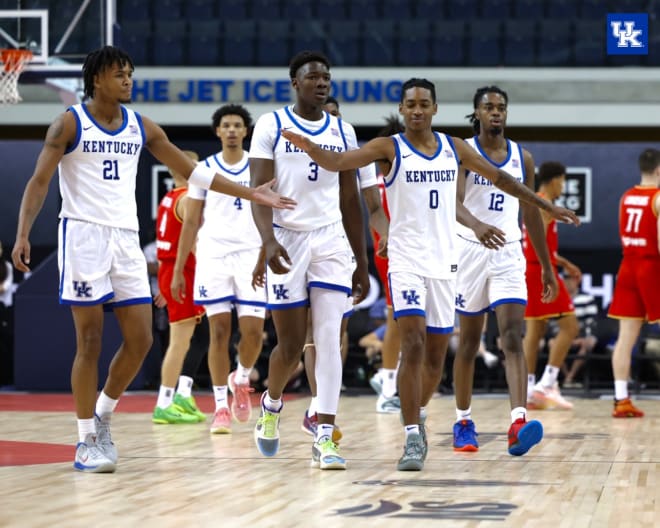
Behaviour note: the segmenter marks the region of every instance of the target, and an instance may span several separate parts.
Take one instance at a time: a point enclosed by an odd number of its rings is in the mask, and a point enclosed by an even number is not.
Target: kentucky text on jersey
[[[492,186],[493,185],[492,181],[489,180],[477,173],[472,173],[474,177],[474,185]]]
[[[82,140],[82,150],[86,153],[117,153],[132,155],[139,155],[141,144],[137,143],[121,141],[105,140]]]
[[[407,184],[408,183],[421,183],[444,182],[454,182],[456,175],[456,170],[451,169],[449,170],[431,170],[425,171],[421,170],[405,170]]]
[[[289,141],[285,141],[285,152],[290,153],[303,153],[303,150],[293,145]],[[343,152],[344,149],[340,146],[334,145],[324,145],[320,144],[318,145],[321,149],[336,152]]]

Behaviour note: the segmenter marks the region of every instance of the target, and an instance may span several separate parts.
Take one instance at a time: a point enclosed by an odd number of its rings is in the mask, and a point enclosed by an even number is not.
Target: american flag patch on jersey
[[[332,135],[339,137],[340,136],[339,131],[335,128],[330,128]]]
[[[444,153],[447,158],[454,158],[453,151],[449,149],[445,149],[447,150],[444,150]]]
[[[512,167],[515,168],[519,168],[519,161],[517,159],[513,159],[515,160],[512,160]]]
[[[138,130],[137,126],[133,125],[129,125],[129,132],[135,134],[139,133],[138,132]]]

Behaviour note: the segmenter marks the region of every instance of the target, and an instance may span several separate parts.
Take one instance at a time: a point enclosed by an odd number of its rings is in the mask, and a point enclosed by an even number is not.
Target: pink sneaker
[[[225,407],[222,407],[215,412],[213,421],[210,430],[211,434],[226,434],[231,433],[231,417],[229,409]]]
[[[228,386],[234,397],[231,404],[231,411],[237,422],[246,422],[250,421],[252,408],[250,397],[250,393],[255,391],[254,390],[249,383],[242,384],[237,384],[234,382],[235,378],[235,370],[229,374],[228,381]]]
[[[557,382],[551,388],[544,387],[537,383],[537,384],[534,388],[533,401],[539,405],[537,408],[546,409],[570,410],[574,407],[572,403],[565,399],[561,394]]]

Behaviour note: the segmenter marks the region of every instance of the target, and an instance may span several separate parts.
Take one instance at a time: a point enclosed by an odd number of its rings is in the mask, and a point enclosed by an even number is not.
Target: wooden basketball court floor
[[[574,411],[531,411],[531,417],[542,420],[546,432],[543,441],[522,458],[507,455],[508,401],[503,394],[475,397],[472,411],[479,432],[480,450],[474,454],[453,453],[451,442],[454,405],[452,396],[435,397],[429,409],[429,455],[423,472],[396,472],[396,462],[402,451],[403,435],[398,416],[375,413],[375,395],[342,396],[338,421],[344,434],[342,452],[349,462],[347,471],[323,471],[309,467],[311,438],[301,431],[301,421],[308,399],[299,395],[287,395],[281,422],[281,451],[275,458],[263,458],[252,442],[256,411],[249,424],[234,424],[232,435],[210,435],[207,424],[187,425],[153,425],[150,420],[156,394],[128,394],[123,397],[113,420],[113,438],[119,450],[119,465],[115,474],[82,474],[71,469],[76,430],[71,395],[0,394],[0,526],[17,527],[203,527],[207,526],[300,527],[413,527],[440,526],[463,527],[651,527],[660,525],[660,400],[638,399],[647,414],[643,419],[612,419],[610,400],[574,399]],[[197,397],[203,411],[214,407],[210,395]]]

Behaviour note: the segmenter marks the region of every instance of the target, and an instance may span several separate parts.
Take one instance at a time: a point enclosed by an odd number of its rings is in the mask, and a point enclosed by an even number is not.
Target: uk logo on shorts
[[[611,13],[607,15],[607,55],[648,55],[648,13]]]

